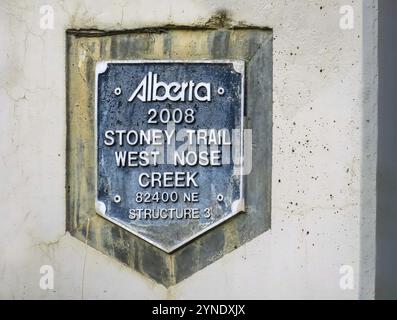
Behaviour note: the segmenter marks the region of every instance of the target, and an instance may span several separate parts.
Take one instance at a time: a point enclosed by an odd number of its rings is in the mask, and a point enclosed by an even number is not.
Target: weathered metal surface
[[[167,252],[174,250],[238,213],[244,210],[242,153],[244,61],[228,61],[219,60],[207,61],[146,61],[102,61],[97,64],[96,113],[97,139],[97,211],[102,216]]]
[[[150,278],[166,286],[170,286],[184,279],[269,229],[270,225],[271,170],[272,150],[272,31],[253,28],[218,29],[212,24],[209,29],[195,27],[195,29],[161,28],[109,34],[103,32],[98,36],[93,36],[84,32],[74,31],[68,34],[67,107],[68,129],[67,138],[67,229],[72,235],[96,249]],[[177,60],[226,59],[244,60],[246,65],[245,98],[245,123],[247,128],[252,130],[252,171],[245,178],[245,213],[237,215],[170,254],[145,241],[96,214],[95,205],[95,174],[95,65],[100,60],[133,60],[135,59]]]

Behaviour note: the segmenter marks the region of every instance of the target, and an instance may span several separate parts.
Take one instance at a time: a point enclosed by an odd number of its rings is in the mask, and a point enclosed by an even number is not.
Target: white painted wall
[[[87,298],[185,298],[334,298],[339,299],[374,298],[375,237],[376,73],[377,0],[284,0],[203,1],[193,0],[160,1],[152,0],[114,1],[101,0],[71,1],[50,0],[24,1],[1,0],[0,5],[0,144],[0,298],[74,299]],[[65,233],[65,134],[66,130],[65,97],[65,29],[73,28],[126,29],[167,24],[195,24],[204,22],[219,9],[226,9],[233,20],[274,28],[274,95],[272,229],[174,287],[168,290],[89,247]],[[43,291],[39,286],[40,275],[39,270],[42,265],[53,265],[55,276],[55,290]],[[40,6],[50,4],[54,10],[54,29],[40,30]],[[342,265],[351,265],[355,281],[353,290],[342,290],[339,284],[341,276],[339,272]],[[354,29],[340,30],[340,8],[350,4],[354,10]]]

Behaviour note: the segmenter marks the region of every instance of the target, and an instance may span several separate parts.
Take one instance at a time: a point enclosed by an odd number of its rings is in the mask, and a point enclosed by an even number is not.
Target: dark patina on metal
[[[226,220],[244,210],[243,181],[244,66],[244,62],[239,60],[183,61],[159,61],[135,60],[131,61],[99,61],[96,68],[96,171],[97,175],[96,184],[97,191],[96,210],[103,217],[165,251],[171,252]]]

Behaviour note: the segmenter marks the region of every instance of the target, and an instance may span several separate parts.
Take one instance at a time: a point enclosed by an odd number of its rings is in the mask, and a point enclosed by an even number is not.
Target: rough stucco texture
[[[347,1],[269,1],[211,1],[86,1],[46,1],[54,10],[54,29],[40,30],[40,1],[2,1],[0,5],[1,44],[0,53],[0,121],[1,143],[0,189],[2,222],[0,226],[0,298],[7,298],[252,298],[372,298],[373,282],[363,280],[360,270],[366,270],[365,279],[372,279],[374,256],[372,241],[374,193],[369,192],[364,204],[362,194],[373,188],[375,138],[372,134],[376,125],[373,92],[364,88],[374,74],[366,70],[377,65],[368,63],[374,50],[364,50],[364,34],[371,38],[376,15],[368,14],[369,23],[363,23],[363,13],[376,11],[376,1],[348,1],[354,9],[354,29],[344,30],[339,29],[340,7]],[[273,94],[272,225],[270,230],[176,285],[168,289],[125,267],[65,233],[66,202],[65,198],[66,102],[65,73],[66,29],[93,28],[107,30],[133,29],[151,26],[203,24],[220,9],[226,9],[231,22],[272,28],[273,32]],[[52,265],[55,273],[55,290],[41,290],[39,286],[41,265]],[[339,269],[343,265],[353,266],[355,286],[352,290],[341,290]]]

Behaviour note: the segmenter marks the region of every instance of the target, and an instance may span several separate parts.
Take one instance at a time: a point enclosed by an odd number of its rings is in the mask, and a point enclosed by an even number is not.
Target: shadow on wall
[[[397,39],[396,35],[397,25],[397,0],[380,0],[379,4],[379,41],[378,45],[379,73],[378,123],[378,158],[377,181],[377,219],[376,242],[377,247],[376,278],[376,299],[397,299],[397,257],[396,253],[397,245],[397,133],[397,108],[395,95],[397,88],[396,82],[397,66]]]

